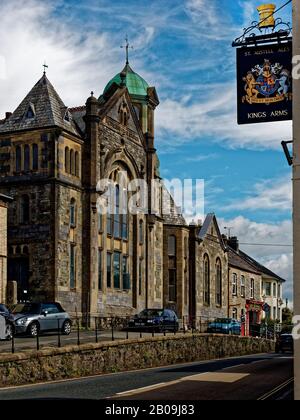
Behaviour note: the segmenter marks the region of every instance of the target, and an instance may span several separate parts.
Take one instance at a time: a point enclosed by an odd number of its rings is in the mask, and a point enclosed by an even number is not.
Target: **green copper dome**
[[[116,75],[107,85],[104,90],[104,95],[109,89],[113,83],[115,83],[120,86],[121,86],[122,82],[121,75],[122,73],[126,74],[126,76],[125,83],[130,95],[142,96],[146,96],[148,95],[147,90],[149,86],[147,82],[140,76],[132,70],[128,63],[126,65],[122,72]]]

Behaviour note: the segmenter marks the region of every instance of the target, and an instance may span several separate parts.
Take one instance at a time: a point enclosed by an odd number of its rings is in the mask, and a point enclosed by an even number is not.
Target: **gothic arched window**
[[[116,238],[120,238],[121,236],[121,231],[120,205],[120,189],[119,185],[116,185],[115,191],[115,195],[114,200],[115,198],[114,207],[114,237]]]
[[[22,160],[22,153],[21,146],[17,146],[16,149],[16,171],[17,173],[21,172]]]
[[[33,144],[32,149],[32,168],[34,171],[38,170],[39,164],[39,158],[38,153],[39,155],[38,146],[37,144]]]
[[[210,305],[210,264],[208,255],[206,254],[204,257],[203,275],[204,283],[204,303],[208,305]]]
[[[170,235],[168,239],[168,261],[169,283],[169,301],[172,302],[176,302],[177,300],[177,268],[176,261],[177,257],[176,246],[176,238],[174,235]]]
[[[30,149],[29,145],[25,145],[24,148],[24,171],[27,172],[30,170]]]
[[[68,147],[66,147],[65,150],[65,171],[66,173],[70,173],[70,151]]]
[[[70,225],[71,227],[75,227],[76,225],[76,203],[75,199],[72,199],[70,205]]]
[[[216,303],[218,306],[222,306],[222,267],[220,259],[218,258],[216,262]]]
[[[70,155],[70,174],[75,175],[75,159],[74,152],[71,148]]]
[[[79,167],[79,153],[77,152],[75,152],[75,176],[78,177],[80,176]]]

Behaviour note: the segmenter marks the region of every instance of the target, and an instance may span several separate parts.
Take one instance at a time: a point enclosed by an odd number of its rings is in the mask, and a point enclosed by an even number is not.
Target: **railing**
[[[112,342],[118,340],[125,340],[166,336],[173,336],[179,334],[213,333],[224,334],[233,334],[240,335],[242,330],[235,329],[231,330],[222,329],[215,330],[212,326],[214,319],[206,317],[195,317],[197,318],[184,317],[181,319],[167,320],[162,323],[150,323],[151,319],[143,318],[141,322],[133,322],[134,318],[130,317],[90,317],[83,315],[79,317],[72,318],[72,328],[70,334],[66,335],[63,330],[65,319],[59,318],[55,319],[56,325],[53,325],[53,320],[46,318],[42,319],[43,327],[38,327],[36,331],[36,335],[33,337],[28,334],[20,334],[14,333],[10,341],[0,341],[0,353],[14,353],[18,351],[37,350],[48,347],[61,347],[69,345],[73,345],[78,346],[82,344],[89,343]],[[255,337],[271,339],[275,339],[280,332],[286,328],[280,324],[269,326],[265,324],[258,326],[250,326],[248,335]]]

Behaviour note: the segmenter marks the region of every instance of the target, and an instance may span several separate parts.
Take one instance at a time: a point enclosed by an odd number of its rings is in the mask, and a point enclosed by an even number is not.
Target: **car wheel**
[[[28,330],[29,335],[32,337],[37,337],[37,336],[39,333],[40,328],[38,323],[37,322],[33,322],[33,323],[29,325]]]
[[[70,335],[72,327],[71,322],[67,320],[67,321],[64,322],[62,329],[62,333],[65,335]]]
[[[7,341],[11,341],[13,337],[13,326],[10,324],[9,323],[6,327],[6,339]]]

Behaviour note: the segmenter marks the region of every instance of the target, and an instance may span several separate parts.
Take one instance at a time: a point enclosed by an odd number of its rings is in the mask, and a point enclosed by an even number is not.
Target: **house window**
[[[273,285],[273,297],[277,297],[277,286],[275,282]]]
[[[142,295],[142,275],[143,261],[141,257],[139,260],[139,295]]]
[[[121,255],[119,252],[115,252],[114,255],[114,264],[113,262],[114,268],[113,266],[114,272],[114,288],[116,289],[120,289],[120,261]]]
[[[30,170],[30,149],[29,145],[25,145],[24,150],[24,171],[27,172]]]
[[[34,171],[38,170],[39,166],[39,153],[38,146],[37,144],[33,144],[32,149],[32,168]]]
[[[102,209],[98,209],[98,232],[102,232],[103,228],[103,224]]]
[[[20,208],[20,221],[22,224],[26,224],[29,223],[30,215],[30,200],[28,195],[24,195],[21,197]]]
[[[174,235],[170,235],[168,239],[168,256],[169,288],[169,301],[172,302],[176,302],[177,300],[177,269],[176,258],[177,254],[176,249],[176,238]]]
[[[245,276],[242,275],[241,278],[241,297],[245,298],[245,292],[246,294],[245,287]]]
[[[218,306],[222,306],[222,268],[220,259],[217,259],[216,266],[216,303]]]
[[[206,305],[210,305],[210,264],[208,255],[205,255],[204,258],[204,271],[203,275],[204,281],[204,302]]]
[[[128,216],[127,214],[123,214],[122,217],[122,239],[127,240],[128,240]]]
[[[130,285],[130,275],[128,271],[128,258],[127,256],[123,256],[122,261],[122,269],[123,285],[123,289],[126,290],[130,290],[131,286]]]
[[[273,309],[273,320],[277,320],[277,309],[275,306]]]
[[[98,249],[98,290],[102,290],[102,250],[100,249]]]
[[[75,265],[76,249],[74,244],[71,244],[70,249],[70,289],[75,289],[76,283],[76,274]]]
[[[232,294],[233,296],[237,296],[237,274],[234,273],[232,276]]]
[[[112,282],[111,283],[112,277],[112,267],[111,269],[112,261],[112,255],[111,253],[107,253],[107,288],[111,288]]]
[[[17,146],[16,149],[16,171],[17,173],[21,172],[22,162],[22,151],[20,146]]]
[[[233,308],[232,314],[232,318],[236,320],[238,319],[238,312],[237,308]]]
[[[271,295],[271,284],[272,283],[269,282],[265,283],[265,292],[267,297],[270,297]]]
[[[251,279],[250,292],[250,298],[253,299],[254,299],[255,295],[255,282],[253,278]]]
[[[278,284],[278,298],[281,298],[281,286],[282,285]]]
[[[66,173],[70,173],[70,151],[68,147],[66,147],[65,150],[65,171]]]
[[[70,225],[71,227],[75,227],[76,225],[76,203],[75,199],[72,199],[70,205]]]

